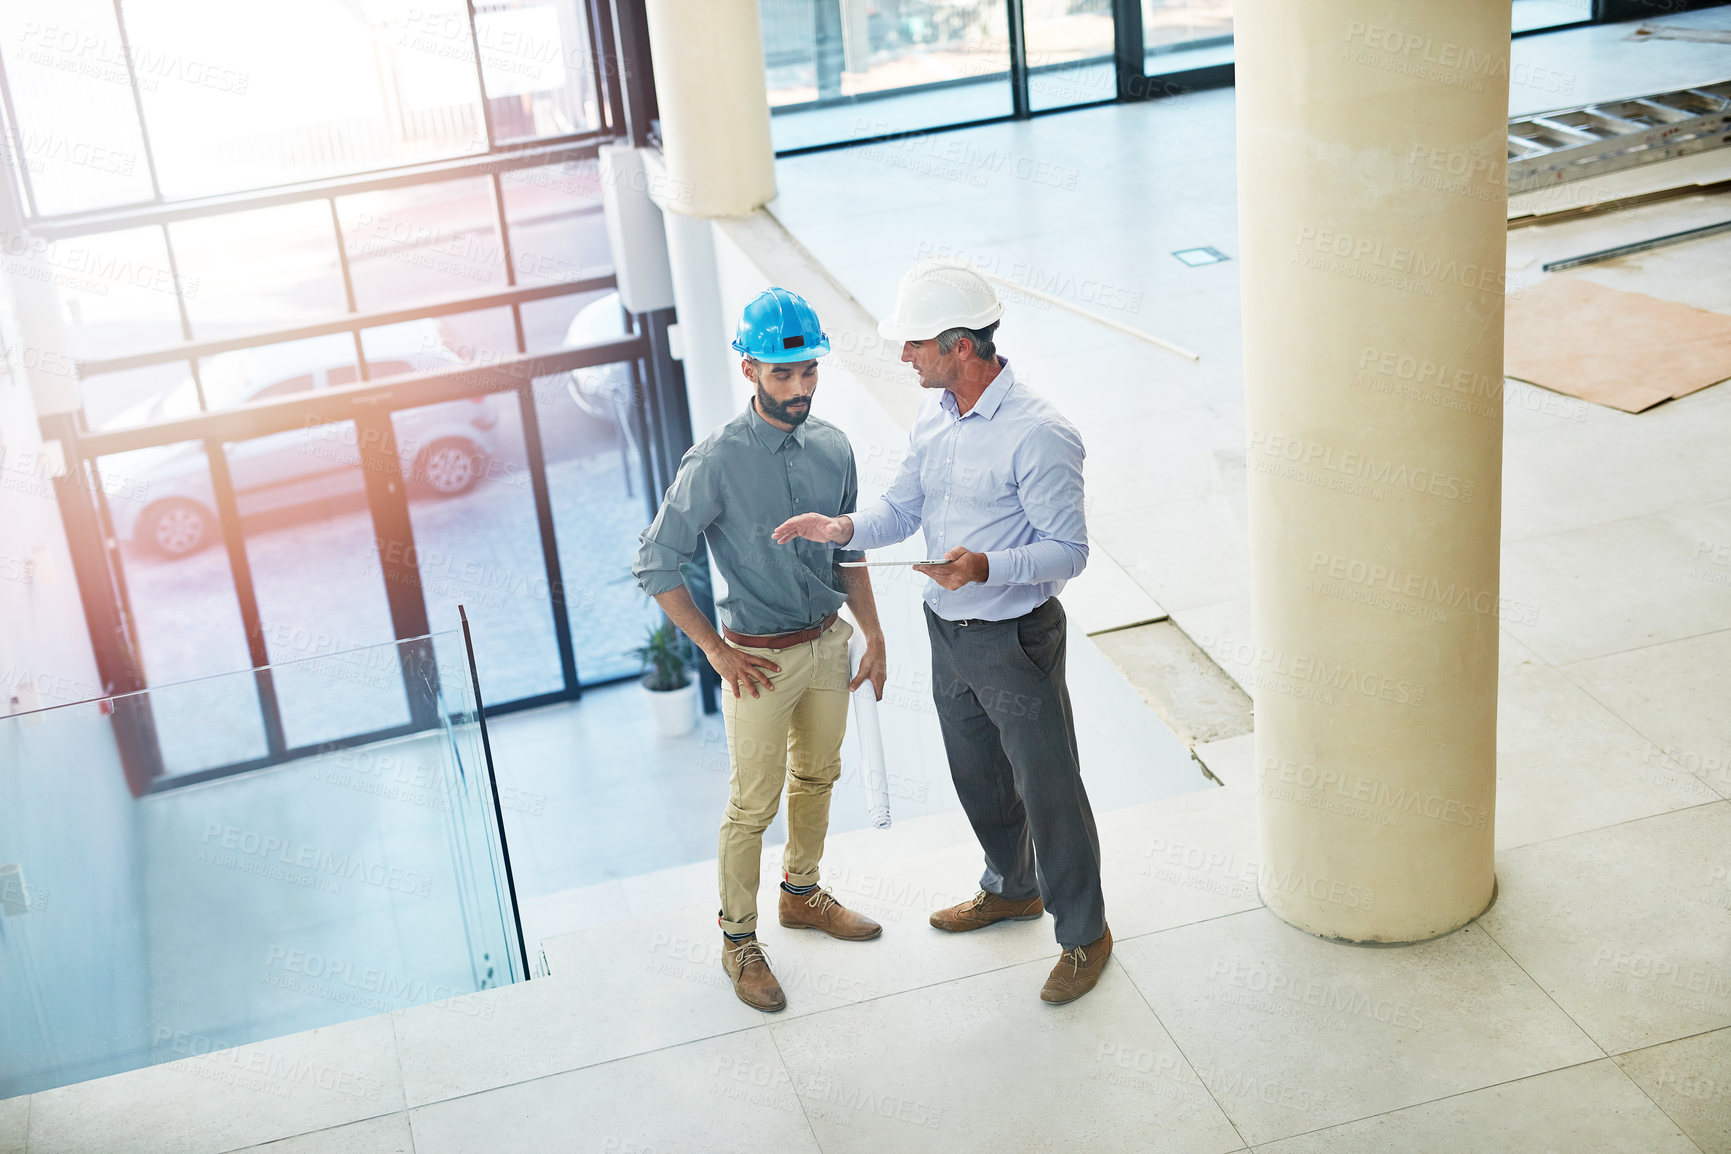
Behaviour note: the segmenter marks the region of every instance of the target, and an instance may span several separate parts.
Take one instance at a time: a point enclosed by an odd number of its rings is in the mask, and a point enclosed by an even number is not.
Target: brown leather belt
[[[722,630],[723,636],[733,644],[757,648],[783,649],[816,640],[838,620],[838,613],[831,613],[815,626],[794,632],[766,635],[753,635],[741,633],[724,626]]]

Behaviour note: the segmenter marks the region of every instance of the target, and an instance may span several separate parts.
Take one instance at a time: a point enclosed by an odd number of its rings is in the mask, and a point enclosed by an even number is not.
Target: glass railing
[[[462,637],[455,632],[0,718],[0,1093],[3,1098],[521,981],[525,965],[496,804]],[[357,673],[383,667],[403,670],[411,717],[364,742],[332,742],[260,768],[190,785],[159,777],[138,797],[126,772],[157,712],[181,715],[193,704],[241,696],[258,676],[286,679],[337,699]]]

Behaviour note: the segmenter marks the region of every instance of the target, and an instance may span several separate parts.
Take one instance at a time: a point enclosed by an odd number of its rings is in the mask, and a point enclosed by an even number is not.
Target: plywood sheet
[[[1505,375],[1592,402],[1635,413],[1731,377],[1731,317],[1606,286],[1560,274],[1506,299]]]

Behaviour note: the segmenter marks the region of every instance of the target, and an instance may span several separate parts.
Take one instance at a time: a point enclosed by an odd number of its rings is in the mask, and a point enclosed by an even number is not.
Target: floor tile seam
[[[1557,660],[1540,648],[1540,641],[1523,637],[1511,631],[1511,636],[1549,665],[1560,670],[1566,667],[1642,651],[1666,645],[1695,640],[1730,631],[1727,627],[1717,627],[1699,632],[1676,637],[1669,637],[1619,649],[1561,660]]]
[[[1558,1011],[1600,1054],[1601,1058],[1612,1058],[1611,1054],[1588,1029],[1563,1007],[1545,986],[1539,982],[1482,921],[1476,919],[1474,923],[1504,956]]]
[[[401,1115],[408,1121],[408,1107],[366,1116],[281,1136],[277,1138],[270,1138],[260,1142],[249,1142],[236,1146],[226,1147],[212,1154],[235,1154],[239,1152],[328,1132],[380,1119]],[[414,1154],[414,1148],[411,1128],[411,1138],[409,1154]],[[29,1148],[27,1144],[25,1154],[29,1154]]]
[[[1543,533],[1520,537],[1502,536],[1503,545],[1514,543],[1525,544],[1573,534],[1585,530],[1625,524],[1684,511],[1707,505],[1719,504],[1731,498],[1731,493],[1691,500],[1686,503],[1662,509],[1651,510],[1623,517],[1618,517]]]
[[[1397,1114],[1477,1093],[1606,1061],[1616,1062],[1607,1055],[1534,1072],[1451,1093],[1348,1120],[1273,1139],[1252,1150],[1259,1149],[1294,1139]]]
[[[1525,544],[1568,533],[1610,526],[1657,517],[1662,517],[1696,508],[1703,504],[1717,503],[1722,498],[1715,498],[1708,501],[1691,501],[1685,504],[1647,510],[1628,516],[1584,521],[1562,529],[1547,529],[1543,532],[1528,534],[1502,534],[1502,544]]]
[[[1724,626],[1681,637],[1647,643],[1590,657],[1576,658],[1560,663],[1551,663],[1561,672],[1572,666],[1585,664],[1629,653],[1635,653],[1661,646],[1696,640],[1721,634],[1731,634],[1731,626]]]
[[[1707,1027],[1691,1033],[1657,1042],[1642,1045],[1610,1055],[1614,1059],[1625,1058],[1647,1050],[1704,1037],[1717,1033],[1726,1033],[1731,1037],[1731,1022],[1723,1025]]]
[[[906,988],[894,990],[849,1002],[842,1003],[790,1017],[765,1021],[767,1026],[807,1021],[825,1015],[908,994],[932,990],[948,985],[952,985],[1045,960],[1047,956],[1038,957],[996,966],[970,973]]]
[[[1676,1128],[1677,1132],[1694,1147],[1698,1154],[1707,1154],[1702,1147],[1668,1110],[1652,1096],[1640,1082],[1634,1079],[1616,1058],[1614,1054],[1610,1060],[1620,1074],[1644,1097],[1648,1100],[1659,1113]]]
[[[1569,667],[1604,658],[1596,658],[1552,666],[1568,683],[1583,693],[1631,731],[1670,758],[1678,767],[1702,782],[1708,789],[1724,798],[1725,796],[1714,783],[1698,772],[1689,770],[1686,765],[1676,761],[1662,743],[1633,721],[1623,716],[1616,707],[1605,701],[1591,688],[1569,673]],[[1696,637],[1707,637],[1722,633],[1731,634],[1731,628],[1696,635]],[[1671,644],[1670,641],[1655,644]],[[1639,650],[1628,650],[1623,652],[1635,652]]]
[[[1731,1030],[1731,1018],[1716,1024],[1700,1028],[1693,1026],[1684,1027],[1693,1031],[1673,1037],[1663,1038],[1657,1041],[1642,1042],[1621,1050],[1608,1051],[1608,1056],[1614,1060],[1644,1051],[1677,1042],[1687,1041],[1707,1035]]]
[[[1649,744],[1662,753],[1670,754],[1638,725],[1617,711],[1617,707],[1601,698],[1585,685],[1572,678],[1563,667],[1546,664],[1545,669],[1560,676],[1570,689],[1580,690],[1580,694],[1595,704],[1620,725],[1640,739]],[[1499,670],[1499,681],[1503,674]],[[1510,674],[1519,670],[1509,670]],[[1695,777],[1700,777],[1697,772]],[[1684,768],[1680,765],[1676,768]]]
[[[817,1135],[804,1102],[804,1097],[796,1091],[794,1097],[799,1107],[802,1119],[805,1123],[814,1147],[822,1154],[823,1148],[821,1141]],[[785,1055],[781,1049],[772,1024],[766,1021],[764,1027],[782,1070],[787,1073],[791,1084],[792,1076]]]
[[[1268,906],[1259,899],[1256,904],[1247,908],[1209,916],[1191,921],[1119,937],[1115,935],[1115,946],[1225,919],[1268,910]]]
[[[911,993],[934,989],[1045,960],[1046,954],[1039,957],[1005,964],[950,978],[887,992],[784,1019],[770,1019],[764,1024],[773,1026],[779,1022],[803,1021],[827,1014]],[[1261,902],[1249,909],[1234,911],[1172,926],[1115,939],[1115,944],[1225,918],[1237,916],[1266,908]]]
[[[406,1105],[404,1111],[410,1113],[503,1090],[530,1084],[640,1058],[687,1046],[766,1028],[769,1022],[760,1021],[755,1024],[698,1036],[645,1049],[580,1063],[566,1068],[455,1094]]]
[[[1730,804],[1731,799],[1720,796],[1706,800],[1657,813],[1625,818],[1604,824],[1540,839],[1515,846],[1505,846],[1495,851],[1496,856],[1500,858],[1503,854],[1520,852],[1572,838],[1591,835],[1639,822],[1652,821],[1697,809]]]
[[[1130,983],[1132,988],[1176,1049],[1220,1114],[1228,1123],[1240,1141],[1242,1149],[1250,1149],[1251,1145],[1245,1137],[1236,1122],[1207,1085],[1175,1034],[1166,1024],[1128,968],[1121,959],[1116,959],[1118,968]]]

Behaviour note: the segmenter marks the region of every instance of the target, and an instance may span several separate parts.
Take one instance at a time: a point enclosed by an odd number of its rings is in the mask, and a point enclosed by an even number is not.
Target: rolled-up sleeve
[[[706,474],[704,459],[694,447],[687,452],[658,512],[651,525],[640,534],[640,546],[632,571],[643,591],[652,596],[674,590],[684,584],[679,565],[693,557],[701,533],[720,516],[719,491]]]
[[[1018,448],[1013,464],[1019,501],[1037,537],[1033,542],[1005,549],[987,551],[988,573],[984,585],[1035,584],[1072,579],[1085,569],[1088,551],[1084,505],[1083,467],[1084,449],[1077,431],[1062,423],[1043,424]]]
[[[910,440],[909,449],[901,464],[896,478],[882,498],[866,510],[851,515],[854,532],[847,545],[848,549],[860,555],[866,550],[879,548],[902,541],[919,529],[923,511],[924,493],[919,460]]]
[[[858,490],[856,465],[850,448],[848,452],[843,496],[839,515],[852,515],[857,508]],[[834,558],[835,562],[856,562],[864,560],[864,549],[850,546],[850,547],[834,549]]]

